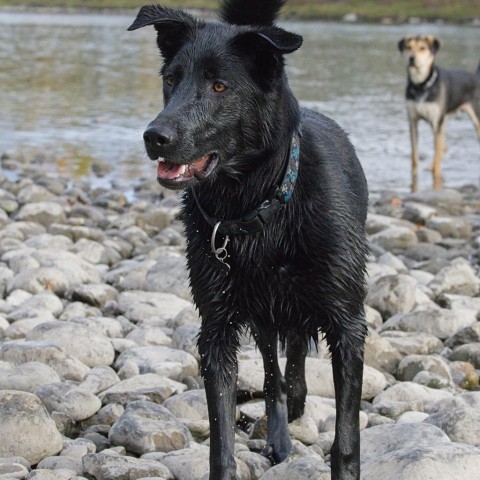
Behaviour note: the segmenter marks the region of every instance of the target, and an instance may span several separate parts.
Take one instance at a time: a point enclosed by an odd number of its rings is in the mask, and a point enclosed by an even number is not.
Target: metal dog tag
[[[218,261],[220,261],[223,265],[227,267],[227,274],[230,269],[230,265],[225,261],[228,256],[228,253],[226,247],[230,239],[228,235],[225,236],[225,239],[223,244],[220,248],[216,248],[216,235],[219,228],[222,222],[217,222],[213,230],[211,238],[211,248],[212,252]]]

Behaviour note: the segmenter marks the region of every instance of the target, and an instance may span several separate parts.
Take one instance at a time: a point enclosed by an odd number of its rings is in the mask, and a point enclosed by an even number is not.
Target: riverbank
[[[12,153],[1,156],[0,190],[0,477],[32,480],[101,480],[153,478],[160,480],[205,480],[208,469],[209,423],[196,343],[200,322],[190,296],[185,265],[185,244],[179,219],[179,199],[176,193],[160,190],[153,177],[132,179],[133,200],[119,187],[96,188],[88,178],[75,182],[68,176],[45,174],[48,154],[30,160]],[[394,478],[422,478],[477,480],[480,467],[480,279],[477,274],[480,256],[480,189],[474,185],[458,189],[414,194],[383,193],[371,200],[367,225],[370,247],[367,311],[369,328],[361,414],[363,478],[370,480]],[[309,393],[304,416],[289,426],[295,448],[286,463],[275,466],[259,454],[265,443],[265,413],[261,359],[250,338],[244,337],[239,358],[239,397],[235,452],[240,480],[287,480],[291,478],[328,480],[335,420],[334,395],[330,364],[324,343],[307,360],[306,374]]]
[[[324,1],[290,0],[283,10],[284,17],[306,20],[336,20],[391,23],[416,23],[422,21],[432,22],[439,21],[454,23],[480,24],[480,7],[477,2],[466,0],[433,2],[429,0],[414,0],[386,2],[349,0],[343,1]],[[20,8],[32,7],[39,8],[46,7],[68,9],[116,10],[123,9],[136,9],[146,2],[135,0],[40,0],[0,0],[0,7],[5,6]],[[206,10],[212,12],[217,8],[218,2],[214,0],[189,0],[183,3],[176,0],[162,0],[161,4],[171,7]]]

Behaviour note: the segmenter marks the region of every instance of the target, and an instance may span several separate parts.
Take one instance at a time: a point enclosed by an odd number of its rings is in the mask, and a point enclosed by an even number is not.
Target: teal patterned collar
[[[249,234],[257,233],[263,230],[272,220],[277,212],[291,199],[295,186],[298,175],[299,166],[301,129],[299,128],[292,136],[290,148],[290,153],[283,178],[281,182],[272,188],[273,192],[268,198],[252,211],[245,215],[241,219],[231,220],[222,220],[213,218],[208,215],[203,208],[200,203],[194,188],[192,188],[192,192],[200,211],[205,219],[214,229],[212,236],[212,244],[215,245],[215,237],[217,233],[224,235]]]

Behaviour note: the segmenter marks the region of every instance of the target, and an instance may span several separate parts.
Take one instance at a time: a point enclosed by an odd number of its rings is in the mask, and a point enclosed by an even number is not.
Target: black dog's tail
[[[248,25],[269,26],[273,24],[281,8],[285,3],[286,0],[222,0],[220,7],[220,17],[226,22],[237,25]]]
[[[480,62],[477,68],[476,74],[479,75],[480,75]]]

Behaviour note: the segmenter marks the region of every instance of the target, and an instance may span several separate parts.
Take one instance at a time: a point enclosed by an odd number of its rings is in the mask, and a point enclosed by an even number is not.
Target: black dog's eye
[[[213,82],[212,88],[215,93],[221,93],[225,91],[227,87],[223,83],[219,82],[215,82],[214,84]]]
[[[169,75],[165,77],[165,82],[166,82],[168,86],[173,86],[174,82],[174,77],[171,75]]]

